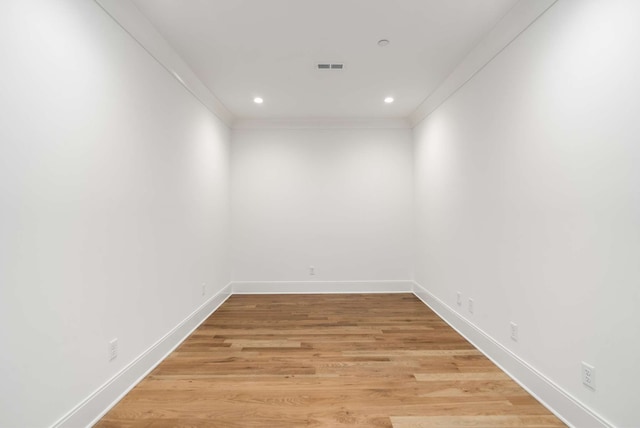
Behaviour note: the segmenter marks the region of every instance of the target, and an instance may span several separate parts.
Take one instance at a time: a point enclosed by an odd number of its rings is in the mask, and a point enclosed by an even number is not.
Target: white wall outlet
[[[474,312],[474,300],[470,298],[468,300],[468,309],[469,313],[473,314]]]
[[[201,295],[204,296],[206,295],[206,283],[202,283],[201,288]]]
[[[512,322],[510,322],[511,340],[518,342],[518,326],[516,323]]]
[[[109,361],[112,361],[116,359],[118,355],[118,339],[114,337],[109,343],[108,351],[108,355]]]
[[[309,275],[315,275],[315,267],[313,266],[309,266]]]
[[[458,291],[456,294],[456,298],[457,298],[456,302],[458,306],[462,306],[462,293]]]
[[[584,362],[581,362],[582,383],[591,389],[595,391],[595,368],[592,366]]]

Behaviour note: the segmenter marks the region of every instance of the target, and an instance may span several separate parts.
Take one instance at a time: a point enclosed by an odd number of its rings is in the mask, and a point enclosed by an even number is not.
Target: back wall
[[[234,281],[292,281],[407,280],[411,278],[412,170],[412,138],[410,129],[237,129],[232,133],[232,256]],[[315,275],[310,275],[309,266],[315,267]]]

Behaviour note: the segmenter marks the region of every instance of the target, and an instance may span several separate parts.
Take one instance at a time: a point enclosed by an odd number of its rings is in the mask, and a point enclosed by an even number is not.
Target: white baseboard
[[[462,335],[526,390],[569,426],[606,428],[614,426],[589,409],[568,393],[527,363],[459,314],[420,285],[410,280],[391,281],[293,281],[289,282],[251,281],[231,282],[157,342],[52,426],[58,428],[84,427],[93,425],[159,364],[232,294],[250,294],[379,293],[413,293],[453,328]]]
[[[178,325],[102,386],[53,425],[54,428],[72,428],[92,426],[145,377],[181,343],[212,313],[231,295],[231,284],[229,284],[197,309]]]
[[[350,293],[413,293],[413,286],[414,282],[410,280],[389,280],[387,281],[236,281],[232,282],[232,290],[233,294],[325,294],[329,293],[333,294]]]
[[[575,427],[595,428],[612,427],[613,425],[589,409],[574,397],[498,342],[479,328],[461,316],[452,308],[436,297],[420,285],[414,282],[414,294],[451,326],[484,354],[521,386],[564,422],[570,426]]]

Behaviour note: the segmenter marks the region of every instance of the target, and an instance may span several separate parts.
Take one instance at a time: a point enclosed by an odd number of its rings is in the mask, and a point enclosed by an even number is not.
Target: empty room
[[[3,0],[0,9],[0,428],[221,427],[640,427],[640,0]]]

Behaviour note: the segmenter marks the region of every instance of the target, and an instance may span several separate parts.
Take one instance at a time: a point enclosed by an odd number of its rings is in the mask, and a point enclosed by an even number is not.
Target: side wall
[[[625,0],[596,1],[560,0],[471,80],[415,129],[416,281],[438,299],[590,409],[617,426],[638,426],[637,361],[640,351],[640,262],[640,143],[640,55],[640,2]],[[595,391],[581,384],[581,360],[595,366]],[[519,325],[519,341],[511,339],[510,321]],[[461,292],[464,303],[458,307],[455,294]],[[468,311],[468,298],[474,299],[474,313]]]
[[[0,8],[0,57],[2,61],[2,81],[0,85],[0,345],[0,426],[31,427],[51,425],[102,386],[170,332],[230,281],[228,163],[230,131],[93,2],[84,0],[8,0]],[[108,342],[118,337],[119,357],[109,362]]]
[[[237,281],[302,281],[411,280],[412,162],[411,130],[407,129],[351,129],[239,129],[233,131],[232,148],[233,278]],[[315,276],[309,273],[309,266],[315,267]]]

